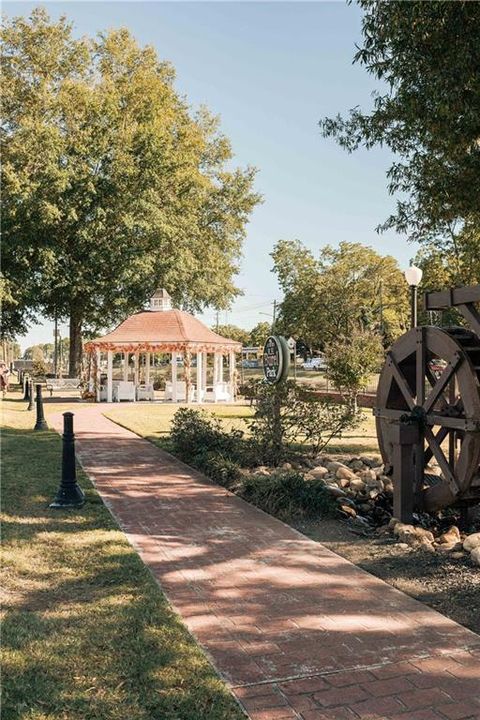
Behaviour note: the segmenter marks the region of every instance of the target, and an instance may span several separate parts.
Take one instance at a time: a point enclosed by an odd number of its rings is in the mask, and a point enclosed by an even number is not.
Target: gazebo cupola
[[[163,288],[159,289],[158,288],[150,299],[150,311],[166,311],[172,309],[172,305],[171,298],[167,291]]]

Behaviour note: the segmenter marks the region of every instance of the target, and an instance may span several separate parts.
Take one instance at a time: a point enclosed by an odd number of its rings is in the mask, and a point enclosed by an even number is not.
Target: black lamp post
[[[25,374],[23,379],[24,385],[24,396],[23,400],[26,401],[30,400],[29,393],[30,388],[29,385],[29,378],[27,374]]]
[[[29,394],[28,398],[29,400],[29,404],[27,410],[32,411],[34,406],[34,402],[33,393],[34,395],[33,386],[33,381],[31,378],[28,382],[29,388]]]
[[[411,328],[417,327],[417,318],[418,296],[418,286],[421,281],[423,273],[421,269],[413,265],[412,265],[404,272],[405,278],[411,289]]]
[[[44,416],[43,403],[42,392],[42,388],[41,384],[36,384],[36,422],[34,430],[46,430],[49,429]]]
[[[69,412],[63,413],[64,422],[62,464],[62,475],[60,485],[54,500],[49,507],[54,509],[73,508],[78,508],[82,506],[86,500],[83,492],[76,480],[75,449],[75,438],[73,430],[73,413]]]

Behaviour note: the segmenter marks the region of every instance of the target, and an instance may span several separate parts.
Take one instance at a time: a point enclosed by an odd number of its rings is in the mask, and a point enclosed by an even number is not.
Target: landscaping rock
[[[327,468],[328,472],[335,473],[338,469],[342,467],[348,469],[346,465],[343,463],[335,461],[330,461],[325,463],[325,467]]]
[[[443,533],[436,539],[439,544],[444,544],[453,545],[459,542],[461,538],[459,530],[457,526],[452,526],[447,531]]]
[[[336,474],[335,472],[337,478],[340,479],[344,479],[349,480],[349,481],[357,477],[356,476],[354,472],[353,472],[348,468],[344,466],[342,468],[342,466],[338,468],[337,467]]]
[[[355,471],[359,471],[363,470],[364,467],[363,463],[360,459],[354,458],[356,459],[352,459],[349,463],[350,468]]]
[[[372,468],[377,467],[381,465],[381,460],[382,459],[377,456],[371,457],[361,456],[360,459],[363,464],[368,467]]]
[[[349,479],[343,478],[341,478],[337,480],[337,482],[338,486],[342,488],[346,488],[348,487],[350,483]]]
[[[315,467],[310,470],[309,475],[316,479],[321,479],[325,477],[328,473],[328,469],[327,468],[320,465]]]
[[[471,534],[466,537],[463,543],[463,548],[471,553],[476,548],[480,547],[480,531],[475,533]]]
[[[355,475],[350,481],[350,489],[357,493],[361,493],[365,490],[366,486],[364,482],[359,478]]]
[[[340,507],[341,511],[345,514],[353,518],[356,518],[357,516],[355,509],[345,504],[341,504]]]
[[[477,565],[480,566],[480,546],[476,546],[471,552],[470,557],[473,562]]]
[[[346,493],[342,489],[335,485],[331,484],[326,484],[325,486],[328,491],[330,492],[333,497],[346,497]]]

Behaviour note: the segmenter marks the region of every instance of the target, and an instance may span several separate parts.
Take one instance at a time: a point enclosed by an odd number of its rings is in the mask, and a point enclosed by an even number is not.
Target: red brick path
[[[144,440],[104,418],[96,406],[75,413],[77,448],[84,468],[94,480],[98,490],[191,632],[195,635],[252,720],[468,720],[480,720],[480,637],[400,592],[313,541],[241,500]]]

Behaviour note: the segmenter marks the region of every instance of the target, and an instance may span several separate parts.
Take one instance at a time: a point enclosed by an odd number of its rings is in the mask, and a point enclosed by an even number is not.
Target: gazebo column
[[[204,395],[203,395],[205,398],[207,383],[207,366],[208,354],[206,351],[202,353],[202,382],[201,389]]]
[[[171,352],[171,368],[172,390],[172,401],[177,403],[177,352]]]
[[[101,358],[101,352],[99,348],[96,351],[96,379],[95,377],[96,383],[96,401],[100,403],[100,386],[101,370],[100,366]]]
[[[112,392],[113,370],[113,354],[112,350],[108,350],[107,355],[107,402],[112,403]]]
[[[145,369],[145,383],[149,385],[150,379],[150,362],[151,358],[150,356],[150,352],[146,352],[145,359],[146,366]]]
[[[137,386],[139,382],[139,353],[140,352],[136,351],[134,357],[134,385]]]
[[[235,372],[235,351],[231,350],[229,352],[229,380],[231,400],[233,401],[235,398],[234,390]]]
[[[123,371],[123,379],[125,382],[128,381],[128,370],[129,358],[129,354],[128,352],[123,354],[123,362],[124,366]]]
[[[219,378],[218,382],[223,382],[224,378],[223,367],[224,361],[223,352],[219,357]]]
[[[218,355],[215,351],[214,353],[213,362],[213,384],[214,390],[218,380]]]
[[[203,394],[202,390],[203,378],[203,352],[197,352],[196,355],[197,360],[196,387],[196,395],[197,403],[203,403]]]

